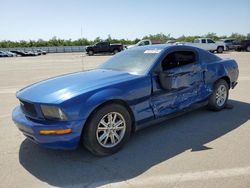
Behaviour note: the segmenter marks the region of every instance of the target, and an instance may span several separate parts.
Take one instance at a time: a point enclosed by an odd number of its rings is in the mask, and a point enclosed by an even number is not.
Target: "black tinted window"
[[[215,43],[213,40],[209,39],[206,41],[209,43]]]
[[[167,70],[177,67],[182,66],[189,64],[195,63],[196,61],[196,56],[194,52],[190,51],[179,51],[175,52],[168,54],[162,62],[162,68],[164,70],[162,71]]]
[[[96,45],[100,46],[108,45],[108,42],[101,42]]]
[[[200,40],[203,42],[201,43],[206,43],[206,40],[204,39]]]

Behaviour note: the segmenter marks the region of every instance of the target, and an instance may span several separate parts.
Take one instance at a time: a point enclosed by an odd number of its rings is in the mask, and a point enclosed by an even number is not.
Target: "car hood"
[[[90,91],[114,84],[130,80],[138,77],[138,75],[134,75],[127,73],[118,71],[99,69],[94,70],[86,71],[68,74],[48,79],[31,85],[24,88],[17,92],[17,98],[25,101],[37,103],[59,103],[78,95]]]

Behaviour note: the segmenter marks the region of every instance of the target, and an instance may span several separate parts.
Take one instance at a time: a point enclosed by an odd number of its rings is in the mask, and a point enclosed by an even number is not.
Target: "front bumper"
[[[18,106],[13,110],[12,115],[12,119],[18,128],[27,138],[36,143],[40,145],[48,148],[59,149],[73,149],[77,148],[80,142],[80,139],[83,126],[85,122],[85,120],[73,121],[41,121],[33,120],[25,116],[20,107],[21,106]],[[61,130],[64,129],[70,129],[73,131],[72,132],[68,134],[56,135],[44,135],[40,134],[41,129],[42,130]]]

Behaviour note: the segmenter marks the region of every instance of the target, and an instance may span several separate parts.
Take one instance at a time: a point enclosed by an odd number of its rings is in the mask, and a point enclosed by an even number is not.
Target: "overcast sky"
[[[106,39],[109,33],[113,38],[126,38],[131,39],[144,37],[144,35],[160,33],[169,34],[174,37],[185,35],[203,35],[209,32],[214,32],[220,35],[228,35],[234,32],[245,34],[250,33],[250,0],[168,0],[87,0],[0,0],[0,40],[36,40],[40,38],[47,40],[54,36],[65,39],[77,39],[81,37],[81,26],[83,38],[93,39],[99,36]]]

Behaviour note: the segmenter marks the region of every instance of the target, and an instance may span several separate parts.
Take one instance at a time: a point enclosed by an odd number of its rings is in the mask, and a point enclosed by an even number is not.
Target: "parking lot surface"
[[[245,52],[230,52],[219,55],[225,58],[233,58],[238,62],[240,72],[239,83],[235,89],[230,91],[230,99],[229,103],[233,105],[234,109],[228,109],[218,112],[212,112],[205,109],[197,110],[157,125],[152,126],[136,133],[122,150],[114,155],[102,158],[95,157],[83,148],[71,151],[64,151],[44,149],[26,139],[15,126],[11,119],[11,111],[18,103],[15,97],[15,92],[23,87],[38,81],[62,74],[90,69],[95,67],[111,56],[101,56],[83,57],[81,53],[58,54],[49,54],[45,56],[5,58],[0,58],[0,187],[47,187],[51,186],[62,187],[95,187],[99,186],[108,187],[175,187],[196,188],[207,187],[220,188],[241,187],[250,188],[250,182],[250,54]]]

